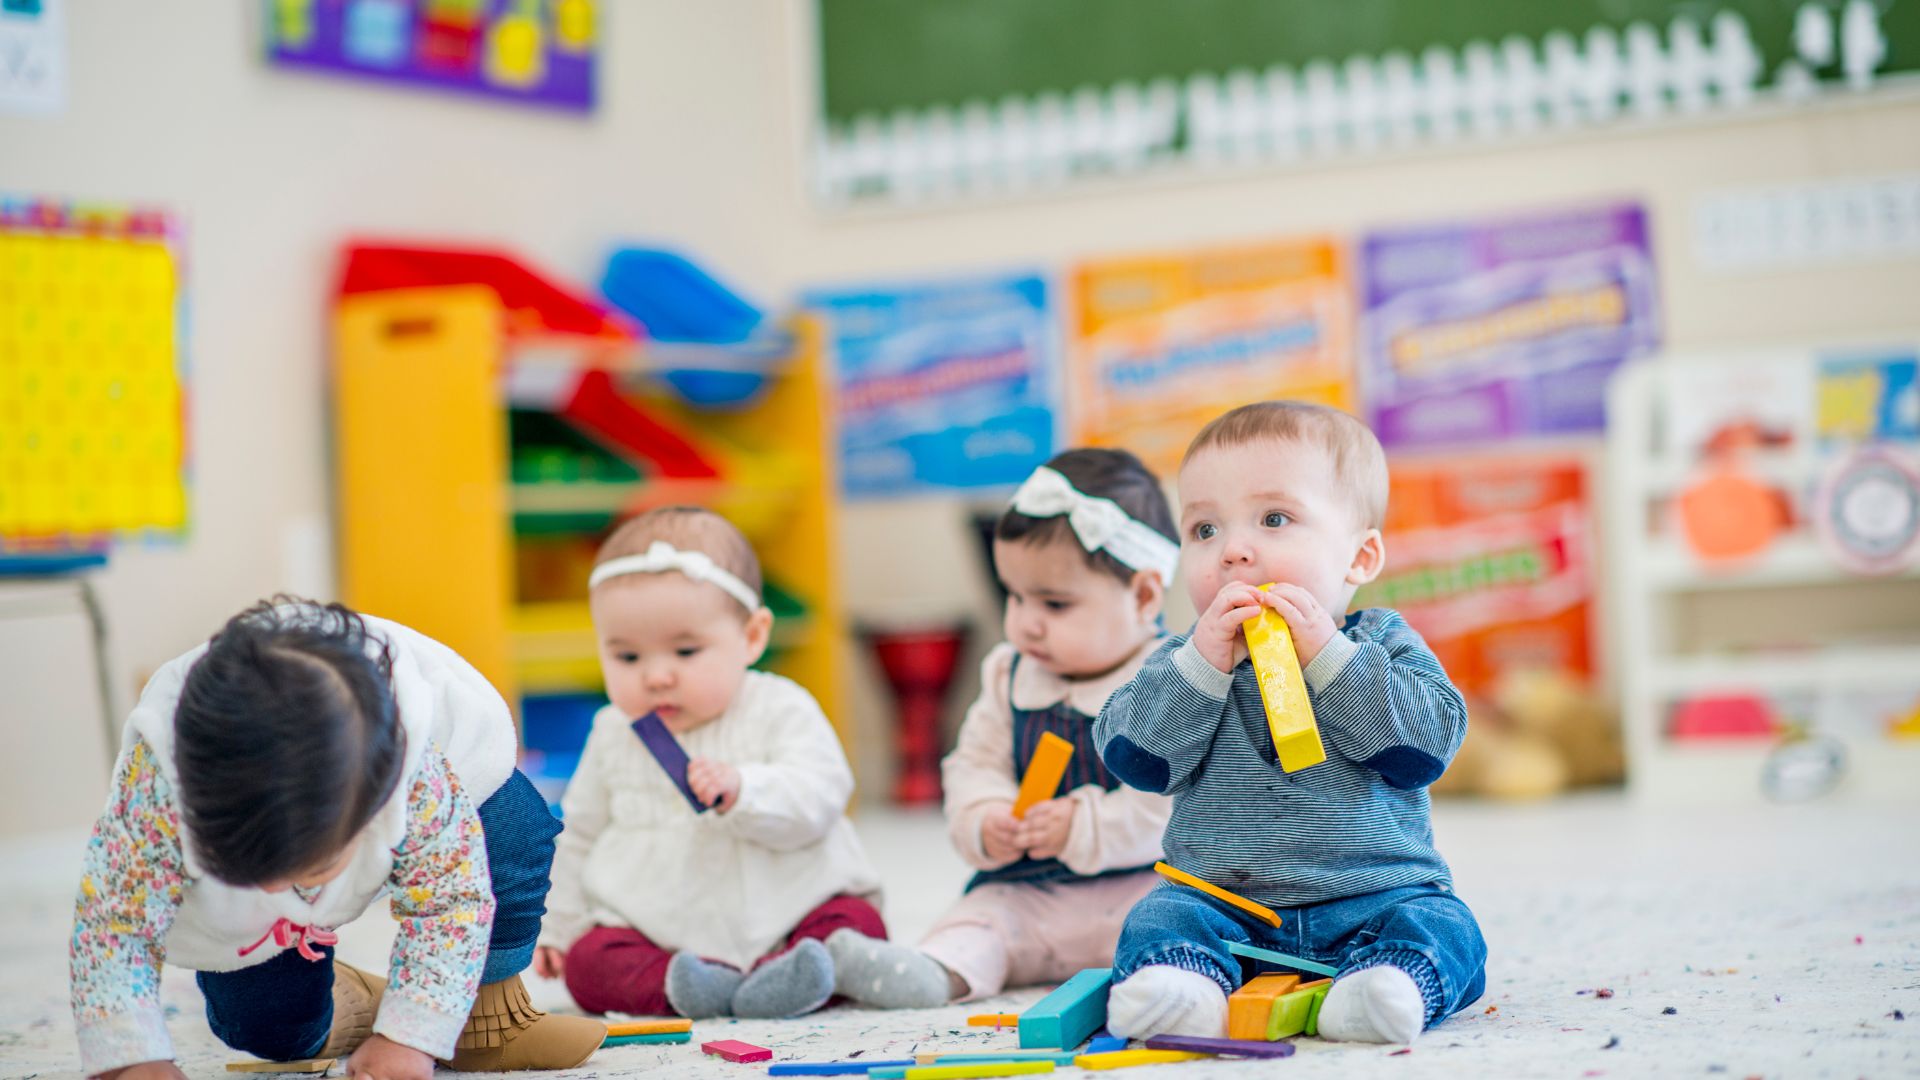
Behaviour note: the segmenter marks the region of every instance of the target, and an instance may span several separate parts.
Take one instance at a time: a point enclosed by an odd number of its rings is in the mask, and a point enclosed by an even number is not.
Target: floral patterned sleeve
[[[89,1076],[140,1062],[169,1060],[173,1054],[158,993],[167,937],[188,881],[171,790],[146,742],[135,737],[124,750],[116,766],[108,805],[93,829],[84,858],[70,946],[70,995],[83,1069]]]
[[[392,955],[390,980],[372,1030],[392,1040],[441,1058],[450,1057],[475,1000],[486,958],[495,909],[481,824],[477,812],[438,747],[428,746],[408,797],[406,835],[397,849],[390,881],[393,914],[400,924]]]

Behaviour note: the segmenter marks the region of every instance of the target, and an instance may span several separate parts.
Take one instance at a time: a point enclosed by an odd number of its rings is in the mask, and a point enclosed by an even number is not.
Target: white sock
[[[1108,1028],[1114,1035],[1139,1040],[1163,1033],[1217,1038],[1225,1035],[1228,1013],[1226,996],[1217,983],[1206,975],[1167,965],[1147,965],[1111,989],[1108,1007]]]
[[[1411,1044],[1423,1028],[1425,1005],[1422,994],[1410,975],[1398,967],[1383,964],[1354,972],[1336,980],[1326,994],[1317,1021],[1318,1036],[1333,1041],[1365,1042],[1402,1045]]]

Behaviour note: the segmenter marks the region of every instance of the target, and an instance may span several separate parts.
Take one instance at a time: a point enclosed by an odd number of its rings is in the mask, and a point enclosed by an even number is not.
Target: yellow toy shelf
[[[525,312],[511,310],[491,287],[438,286],[346,294],[336,314],[336,456],[341,592],[350,606],[412,625],[468,657],[518,708],[528,696],[603,692],[585,592],[593,551],[616,522],[652,506],[692,503],[711,507],[739,525],[757,548],[777,625],[766,665],[806,686],[848,740],[837,672],[843,631],[832,562],[832,491],[827,470],[820,333],[810,322],[795,326],[795,352],[757,400],[729,413],[702,411],[678,402],[657,379],[645,346],[590,336],[527,335]],[[570,382],[599,371],[610,376],[620,402],[686,439],[718,476],[668,478],[630,449],[572,423],[560,403]]]

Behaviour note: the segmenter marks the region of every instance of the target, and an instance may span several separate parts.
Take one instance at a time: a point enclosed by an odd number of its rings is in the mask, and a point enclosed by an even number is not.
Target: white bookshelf
[[[1770,739],[1673,739],[1667,733],[1674,707],[1697,695],[1750,694],[1763,697],[1817,738],[1838,740],[1848,764],[1829,798],[1920,802],[1920,738],[1890,736],[1885,716],[1920,705],[1920,564],[1869,578],[1846,569],[1805,522],[1822,479],[1855,445],[1822,444],[1814,435],[1816,371],[1824,352],[1812,349],[1711,357],[1672,356],[1624,368],[1611,387],[1607,453],[1606,538],[1617,621],[1615,643],[1632,792],[1657,803],[1739,803],[1768,798],[1762,777],[1781,742]],[[1800,414],[1788,446],[1751,450],[1741,460],[1744,473],[1785,491],[1797,522],[1755,557],[1727,564],[1702,563],[1668,522],[1667,501],[1685,489],[1702,467],[1694,450],[1680,443],[1708,428],[1715,403],[1702,389],[1720,378],[1779,416]]]

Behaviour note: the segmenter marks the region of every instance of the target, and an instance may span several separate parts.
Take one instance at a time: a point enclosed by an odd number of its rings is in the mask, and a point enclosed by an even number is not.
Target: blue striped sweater
[[[1269,907],[1295,907],[1410,885],[1452,883],[1449,868],[1433,845],[1428,787],[1442,773],[1466,734],[1467,714],[1462,698],[1421,636],[1391,609],[1356,611],[1304,672],[1328,760],[1290,774],[1279,769],[1251,662],[1243,660],[1230,674],[1213,667],[1183,635],[1171,637],[1151,655],[1134,679],[1110,696],[1095,725],[1094,739],[1108,768],[1130,786],[1175,796],[1164,845],[1170,864]]]

